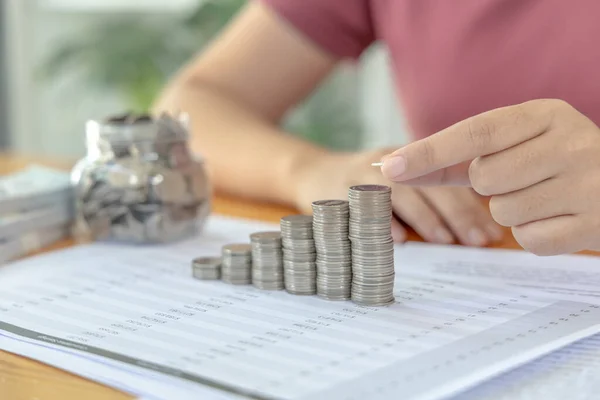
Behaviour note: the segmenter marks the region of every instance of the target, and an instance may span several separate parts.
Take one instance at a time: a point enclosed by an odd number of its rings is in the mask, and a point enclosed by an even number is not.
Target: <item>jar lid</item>
[[[130,114],[111,116],[102,121],[97,121],[91,120],[86,123],[86,137],[88,146],[97,144],[100,140],[111,143],[130,143],[146,141],[155,142],[165,142],[172,141],[187,140],[189,135],[188,130],[189,124],[187,115],[179,115],[176,119],[164,113],[157,118],[144,114],[140,115]]]

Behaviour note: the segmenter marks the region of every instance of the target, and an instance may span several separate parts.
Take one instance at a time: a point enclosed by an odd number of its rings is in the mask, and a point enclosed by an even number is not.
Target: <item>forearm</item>
[[[166,111],[170,112],[185,111],[190,117],[192,136],[191,141],[193,151],[202,155],[206,160],[213,186],[217,191],[233,195],[265,201],[270,201],[295,206],[295,176],[301,173],[303,168],[325,154],[326,150],[280,131],[275,124],[263,118],[216,89],[211,89],[209,85],[188,81],[184,83],[176,83],[169,87],[155,108],[155,112]]]

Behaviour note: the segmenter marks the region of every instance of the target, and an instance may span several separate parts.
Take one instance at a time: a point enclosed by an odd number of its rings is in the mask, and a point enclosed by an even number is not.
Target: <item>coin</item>
[[[233,244],[229,244],[222,247],[222,252],[228,255],[237,256],[244,256],[244,257],[249,255],[251,251],[251,248],[250,244],[244,243],[235,243]]]
[[[351,243],[349,239],[349,226],[350,206],[349,201],[333,199],[334,200],[320,200],[312,203],[313,217],[313,235],[316,252],[316,292],[319,297],[329,300],[348,300],[351,296],[351,284],[352,262]]]
[[[284,286],[287,292],[298,295],[311,295],[316,294],[316,249],[313,237],[313,217],[309,215],[290,215],[282,218],[280,222],[282,241],[284,280]]]
[[[221,257],[199,257],[192,260],[192,273],[194,278],[202,280],[217,280],[221,278]]]
[[[252,283],[252,270],[253,266],[252,261],[251,245],[247,243],[231,243],[223,246],[221,250],[222,265],[221,266],[221,279],[225,282],[236,285],[247,285]]]
[[[351,300],[358,304],[372,306],[382,306],[395,302],[393,293],[395,276],[394,267],[394,246],[391,234],[392,209],[391,188],[387,185],[367,185],[350,186],[348,195],[349,201],[349,236],[352,247],[352,269]]]
[[[251,280],[254,286],[260,289],[267,290],[280,290],[284,289],[283,255],[282,246],[282,239],[281,232],[277,231],[263,231],[250,234],[251,248],[252,270]]]

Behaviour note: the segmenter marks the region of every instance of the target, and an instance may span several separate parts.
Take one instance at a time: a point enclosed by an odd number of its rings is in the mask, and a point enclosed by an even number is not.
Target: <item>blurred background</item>
[[[207,44],[248,0],[0,0],[0,150],[59,158],[79,158],[84,152],[83,128],[86,120],[126,111],[146,111],[162,86],[183,63]],[[374,45],[359,64],[344,64],[305,102],[292,111],[283,123],[293,133],[334,149],[360,149],[400,144],[406,141],[404,119],[400,112],[387,62],[387,51],[380,45]]]

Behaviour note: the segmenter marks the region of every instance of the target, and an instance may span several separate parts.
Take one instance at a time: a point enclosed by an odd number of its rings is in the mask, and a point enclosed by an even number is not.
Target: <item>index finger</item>
[[[480,114],[457,123],[427,138],[408,144],[382,159],[382,174],[391,181],[412,184],[463,184],[468,181],[468,168],[461,168],[460,164],[470,161],[478,157],[496,153],[519,144],[541,134],[547,130],[551,122],[549,109],[538,102],[530,102],[501,108]]]

